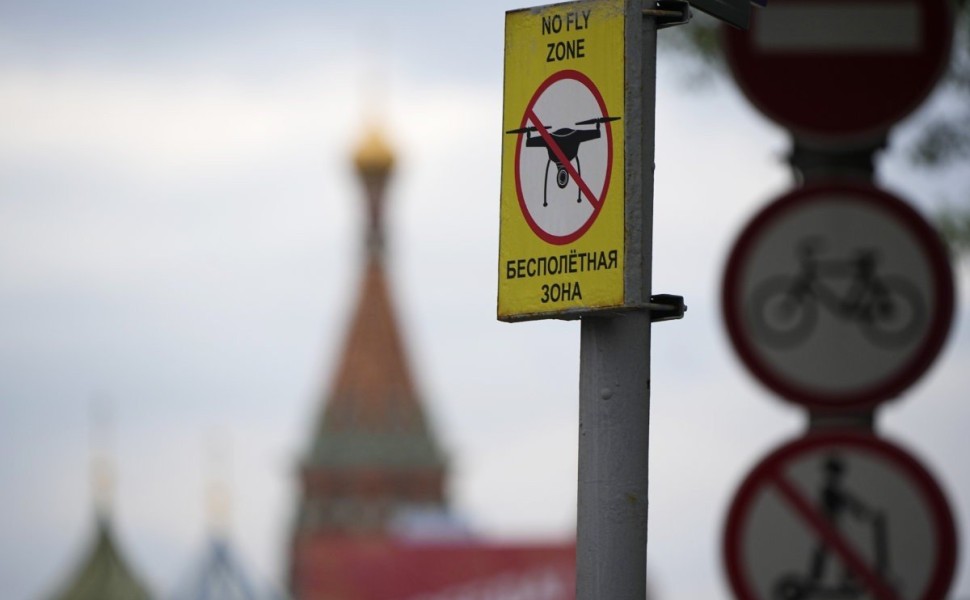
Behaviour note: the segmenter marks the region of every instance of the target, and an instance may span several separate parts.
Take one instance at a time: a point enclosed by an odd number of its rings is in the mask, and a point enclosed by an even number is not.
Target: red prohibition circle
[[[782,445],[774,450],[747,475],[732,500],[725,524],[722,552],[726,573],[736,598],[740,600],[764,600],[756,594],[744,563],[744,535],[759,493],[781,475],[786,464],[803,454],[827,447],[847,448],[884,459],[906,475],[909,482],[915,485],[930,515],[933,533],[936,540],[937,560],[926,588],[916,600],[944,600],[955,572],[957,548],[956,524],[946,496],[929,471],[912,455],[900,447],[870,434],[847,431],[835,431],[823,433],[812,433]]]
[[[606,201],[611,177],[613,157],[613,140],[611,123],[606,121],[603,125],[606,133],[607,159],[603,188],[591,214],[585,223],[571,234],[559,236],[548,233],[535,222],[526,205],[522,189],[520,173],[520,161],[524,138],[520,135],[516,145],[515,160],[515,184],[520,209],[526,221],[534,233],[541,239],[551,244],[562,245],[576,241],[584,235],[596,220]],[[540,84],[524,111],[520,127],[525,128],[536,103],[541,96],[552,84],[565,79],[572,79],[582,84],[590,91],[597,103],[603,116],[609,115],[603,97],[591,79],[583,73],[575,70],[562,70],[553,74]]]
[[[761,382],[784,399],[818,412],[846,412],[864,410],[896,397],[918,380],[934,361],[942,348],[949,332],[954,310],[954,282],[947,251],[936,232],[917,211],[899,198],[873,186],[845,181],[830,181],[799,188],[780,197],[761,210],[743,229],[729,255],[722,284],[722,301],[723,319],[729,338],[742,361]],[[790,211],[832,195],[847,196],[851,201],[889,214],[912,235],[925,254],[934,286],[934,303],[931,311],[932,321],[922,344],[896,372],[866,387],[842,392],[823,392],[802,386],[782,375],[760,356],[744,323],[745,305],[740,293],[743,270],[756,243],[766,228]]]

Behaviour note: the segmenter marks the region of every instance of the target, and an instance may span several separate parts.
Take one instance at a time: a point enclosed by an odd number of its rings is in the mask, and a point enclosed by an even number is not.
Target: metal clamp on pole
[[[682,319],[687,309],[682,296],[667,294],[660,294],[658,295],[651,295],[649,303],[644,304],[644,308],[649,309],[651,322],[658,322],[671,320]]]
[[[659,29],[685,24],[690,21],[692,15],[689,4],[687,0],[656,0],[655,8],[643,10],[643,16],[655,19],[656,23],[656,28]]]

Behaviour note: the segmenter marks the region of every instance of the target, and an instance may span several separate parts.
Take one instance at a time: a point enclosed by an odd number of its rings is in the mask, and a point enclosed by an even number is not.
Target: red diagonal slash
[[[818,514],[817,510],[783,475],[776,471],[770,477],[778,491],[794,510],[849,567],[865,584],[878,600],[901,600],[898,594],[883,581],[878,574],[874,572],[865,560],[830,522]]]
[[[594,195],[562,151],[530,107],[526,113],[526,118],[531,121],[546,144],[579,187],[590,203],[596,209],[602,201]]]

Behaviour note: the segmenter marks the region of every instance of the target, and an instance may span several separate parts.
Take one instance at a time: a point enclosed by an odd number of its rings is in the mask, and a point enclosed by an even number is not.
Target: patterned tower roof
[[[108,519],[103,515],[98,518],[94,544],[79,565],[71,579],[62,587],[62,591],[52,596],[52,600],[148,600],[151,596],[119,551]]]
[[[379,128],[370,129],[353,160],[364,189],[367,211],[364,266],[360,287],[340,356],[310,448],[302,464],[303,492],[296,532],[297,536],[323,533],[385,535],[391,520],[409,509],[445,509],[445,459],[426,416],[412,375],[386,274],[384,216],[385,191],[396,159]]]

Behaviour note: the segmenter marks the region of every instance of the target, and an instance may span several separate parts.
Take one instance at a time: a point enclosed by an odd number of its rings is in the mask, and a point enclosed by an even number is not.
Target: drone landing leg
[[[545,171],[543,197],[543,207],[547,207],[547,200],[548,178],[548,174],[549,168],[552,162],[551,160],[547,160],[547,165]]]
[[[579,183],[577,180],[577,203],[581,203],[581,188],[579,187]],[[577,175],[581,176],[581,172],[580,161],[577,155],[576,160]]]

